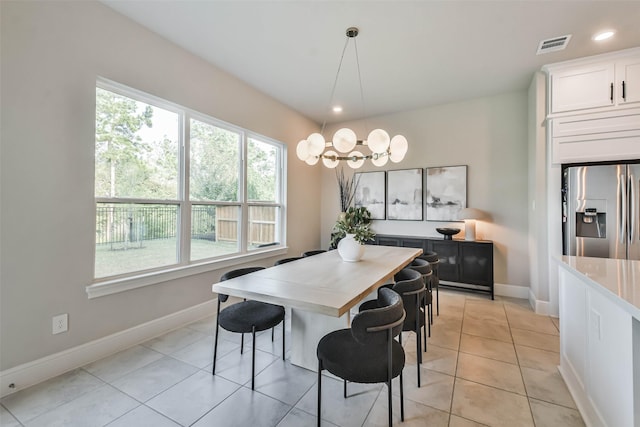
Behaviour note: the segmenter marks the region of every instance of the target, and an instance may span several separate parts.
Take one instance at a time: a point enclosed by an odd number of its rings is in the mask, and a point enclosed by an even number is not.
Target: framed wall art
[[[458,215],[459,211],[466,207],[467,199],[467,165],[456,166],[438,167],[426,168],[426,217],[427,221],[455,221],[459,220]]]
[[[370,211],[372,220],[383,220],[386,218],[385,177],[385,171],[376,171],[374,172],[355,173],[356,178],[355,181],[357,184],[355,192],[354,203],[355,207],[365,207]]]
[[[407,169],[405,170],[397,170],[387,171],[387,220],[423,220],[423,169]]]

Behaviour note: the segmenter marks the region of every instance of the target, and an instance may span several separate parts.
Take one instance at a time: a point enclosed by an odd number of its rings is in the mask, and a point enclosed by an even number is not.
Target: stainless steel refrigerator
[[[639,219],[640,205],[640,164],[616,164],[614,165],[593,165],[568,167],[564,170],[563,203],[563,221],[564,255],[640,260],[640,223]]]

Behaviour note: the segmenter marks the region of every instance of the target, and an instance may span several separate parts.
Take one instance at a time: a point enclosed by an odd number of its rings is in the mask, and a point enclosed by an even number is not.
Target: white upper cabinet
[[[544,67],[549,77],[549,114],[566,113],[578,114],[596,111],[605,111],[640,102],[640,49],[630,49],[617,54],[604,55],[549,65]]]
[[[571,69],[550,74],[550,82],[552,94],[551,101],[551,112],[555,113],[588,109],[600,107],[607,107],[613,105],[614,75],[614,64],[599,64],[590,66]]]
[[[557,164],[626,160],[640,158],[640,47],[617,52],[548,65],[542,67],[548,76],[547,126],[552,150],[552,163]]]
[[[616,74],[616,81],[620,83],[620,90],[618,93],[618,104],[629,104],[640,103],[640,56],[638,57],[617,62],[615,70]]]

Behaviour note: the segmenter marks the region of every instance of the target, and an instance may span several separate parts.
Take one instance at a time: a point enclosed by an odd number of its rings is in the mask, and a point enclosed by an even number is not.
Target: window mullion
[[[181,217],[180,230],[179,253],[179,264],[188,264],[190,261],[191,247],[191,237],[192,205],[189,197],[190,179],[190,118],[188,114],[182,114],[180,138],[181,138],[180,145],[180,179],[181,181],[179,198],[181,202]]]
[[[241,203],[241,221],[239,221],[239,227],[240,251],[245,254],[248,250],[248,240],[249,232],[248,228],[249,220],[249,210],[247,200],[247,157],[248,149],[247,151],[248,140],[246,132],[242,132],[240,140],[241,145],[240,150],[240,190],[239,199]]]

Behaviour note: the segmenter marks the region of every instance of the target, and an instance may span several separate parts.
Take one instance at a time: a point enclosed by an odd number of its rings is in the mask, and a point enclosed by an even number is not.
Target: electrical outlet
[[[68,331],[68,314],[64,313],[66,314],[61,314],[53,317],[52,324],[52,334],[57,334]]]

